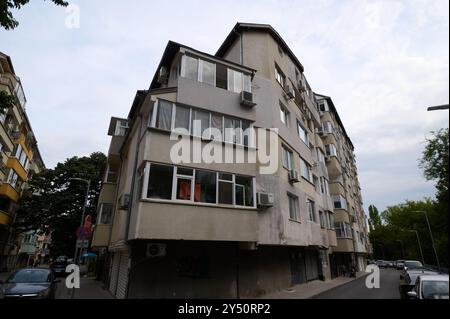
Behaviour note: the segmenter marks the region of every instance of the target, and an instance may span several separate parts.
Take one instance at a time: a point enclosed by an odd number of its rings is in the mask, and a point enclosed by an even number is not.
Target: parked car
[[[394,266],[394,262],[391,261],[387,261],[386,264],[387,264],[386,267],[393,268]]]
[[[417,269],[411,269],[407,270],[403,273],[400,276],[399,291],[402,299],[404,299],[408,298],[408,297],[407,293],[413,289],[415,284],[418,277],[424,275],[436,275],[440,274],[436,272],[422,267],[423,268]]]
[[[67,275],[66,270],[68,263],[67,259],[61,259],[57,258],[50,266],[50,267],[54,272],[56,276],[63,276]]]
[[[2,291],[1,294],[5,298],[23,298],[46,299],[51,299],[55,298],[57,283],[59,282],[51,269],[43,268],[26,268],[13,272],[4,283],[0,282]]]
[[[403,270],[405,266],[404,261],[405,260],[397,260],[396,263],[396,269],[399,270]]]
[[[415,285],[412,290],[407,293],[408,298],[413,299],[449,299],[449,275],[444,275],[440,274],[438,275],[419,275],[416,280]]]
[[[419,261],[415,260],[405,260],[404,263],[404,270],[413,269],[422,269],[424,268],[423,264]]]

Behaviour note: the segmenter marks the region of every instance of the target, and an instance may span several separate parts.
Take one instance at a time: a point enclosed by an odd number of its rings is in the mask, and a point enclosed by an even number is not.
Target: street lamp
[[[439,259],[436,250],[433,237],[432,232],[429,221],[427,212],[425,211],[414,211],[412,212],[420,213],[424,213],[424,214],[426,218],[427,223],[430,235],[432,243],[432,245],[434,252],[437,263],[437,265],[439,269],[440,272],[441,270]]]
[[[80,230],[83,226],[88,198],[90,187],[91,180],[84,179],[80,178],[69,178],[69,180],[83,182],[87,184],[87,188],[84,202],[83,204],[82,215],[80,223]],[[75,247],[74,260],[75,264],[79,264],[78,248],[76,243]]]
[[[422,263],[425,264],[425,263],[422,250],[420,239],[418,234],[417,230],[406,230],[404,231],[411,232],[415,232],[417,239],[419,247],[419,249],[421,257]]]
[[[441,105],[428,107],[427,111],[428,109],[428,111],[443,110],[449,109],[449,104],[445,104],[447,105]]]

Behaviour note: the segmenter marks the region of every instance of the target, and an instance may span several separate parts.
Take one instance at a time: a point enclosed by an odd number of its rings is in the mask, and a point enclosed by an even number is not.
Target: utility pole
[[[83,205],[82,214],[80,224],[80,229],[82,229],[85,217],[86,207],[87,207],[88,197],[90,189],[90,186],[91,180],[89,180],[78,178],[70,178],[70,180],[81,181],[87,183],[87,186],[86,193]],[[80,248],[80,254],[78,254],[78,249],[77,244],[75,245],[74,262],[77,264],[79,264],[79,255],[81,255],[82,248]],[[84,236],[81,237],[82,241]],[[82,243],[83,245],[83,240]]]
[[[437,263],[437,265],[440,272],[441,270],[440,264],[439,260],[435,246],[434,239],[432,233],[432,232],[429,221],[427,212],[425,211],[412,211],[415,212],[424,213],[425,215],[426,220],[428,227],[428,228],[432,243],[432,245],[434,252]]]
[[[417,230],[407,230],[405,231],[411,232],[415,232],[419,247],[420,254],[421,256],[422,264],[426,264],[425,263],[422,250],[420,239],[418,234]]]

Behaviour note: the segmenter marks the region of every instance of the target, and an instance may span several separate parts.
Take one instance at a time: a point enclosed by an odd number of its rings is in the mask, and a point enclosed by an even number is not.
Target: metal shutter
[[[120,254],[119,273],[117,284],[117,291],[116,296],[118,299],[122,299],[126,298],[127,291],[128,277],[129,252],[123,252]]]
[[[311,250],[306,250],[305,256],[306,258],[307,281],[315,280],[319,278],[319,273],[318,268],[319,270],[319,264],[318,255],[317,251]]]
[[[111,260],[112,265],[111,268],[111,272],[109,289],[112,294],[115,295],[116,293],[117,282],[119,269],[120,257],[120,253],[116,252],[115,252]]]

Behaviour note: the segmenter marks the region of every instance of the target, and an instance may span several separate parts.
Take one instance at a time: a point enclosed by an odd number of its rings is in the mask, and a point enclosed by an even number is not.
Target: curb
[[[313,299],[318,296],[322,294],[330,291],[334,289],[342,287],[348,284],[352,283],[357,280],[367,277],[370,273],[365,273],[359,277],[355,278],[354,279],[339,285],[327,290],[321,292],[313,295],[305,299]]]

